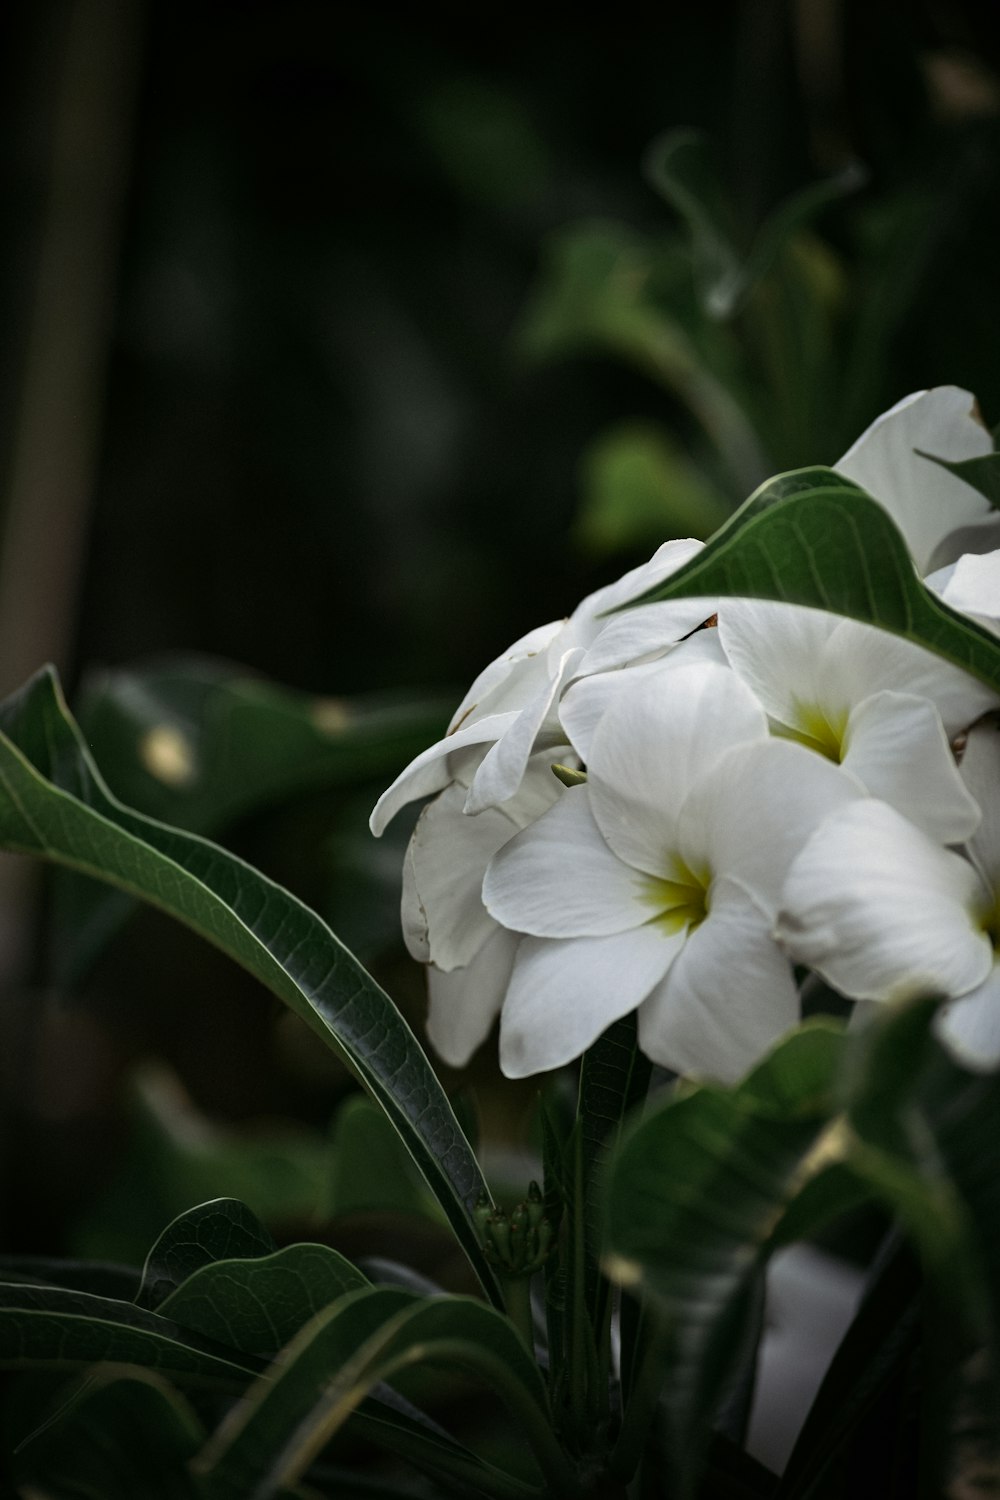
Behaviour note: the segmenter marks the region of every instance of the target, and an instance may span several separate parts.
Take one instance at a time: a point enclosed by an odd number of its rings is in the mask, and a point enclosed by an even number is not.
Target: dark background
[[[991,424],[1000,419],[997,248],[1000,231],[1000,62],[993,5],[814,0],[612,8],[597,25],[567,11],[476,13],[455,7],[20,0],[5,12],[0,395],[0,688],[9,691],[47,658],[58,662],[73,701],[88,673],[182,651],[224,658],[303,692],[345,695],[404,688],[454,693],[512,638],[555,616],[682,527],[595,474],[593,443],[625,422],[665,434],[671,451],[731,509],[767,471],[834,459],[876,414],[914,388],[950,382],[974,389]],[[50,983],[45,893],[11,861],[3,920],[4,1249],[58,1252],[72,1245],[129,1256],[194,1183],[165,1118],[205,1132],[196,1191],[230,1191],[236,1154],[251,1179],[311,1170],[345,1079],[227,963],[153,915],[139,916],[71,993]],[[803,345],[787,355],[770,346],[780,286],[716,328],[698,310],[689,242],[678,217],[641,171],[648,143],[676,126],[705,130],[716,155],[735,237],[742,245],[788,195],[860,162],[866,182],[813,217],[797,255],[824,296],[822,320],[781,312]],[[763,472],[736,473],[675,382],[658,377],[635,340],[607,329],[578,338],[542,336],[566,228],[595,220],[644,248],[661,312],[682,322],[748,415]],[[363,816],[378,784],[263,807],[220,836],[324,910],[420,1020],[420,976],[400,958],[387,916],[379,939],[358,912],[363,899],[390,914],[394,860],[373,871],[363,851]],[[168,1067],[138,1092],[133,1067],[148,1058]],[[302,1209],[283,1200],[270,1216],[283,1224]]]

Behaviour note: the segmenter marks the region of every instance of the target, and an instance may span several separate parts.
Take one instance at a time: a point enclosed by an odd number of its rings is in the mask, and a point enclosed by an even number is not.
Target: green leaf
[[[586,1245],[586,1301],[594,1329],[600,1329],[605,1316],[608,1285],[597,1269],[603,1223],[603,1208],[599,1192],[608,1160],[618,1142],[625,1116],[644,1102],[653,1068],[638,1046],[636,1017],[634,1012],[611,1025],[585,1053],[580,1072],[578,1118],[580,1122],[583,1177],[583,1217]]]
[[[16,1370],[81,1370],[98,1363],[139,1365],[184,1384],[217,1384],[240,1390],[259,1368],[259,1361],[213,1345],[197,1334],[160,1315],[128,1303],[62,1288],[0,1284],[0,1368]]]
[[[989,632],[945,605],[918,579],[904,540],[885,510],[856,486],[827,468],[809,468],[778,476],[759,488],[708,544],[704,550],[662,584],[632,601],[627,607],[682,597],[747,597],[777,600],[818,608],[869,623],[909,639],[955,663],[1000,690],[1000,644]]]
[[[183,1397],[166,1382],[149,1373],[105,1373],[94,1376],[71,1410],[22,1449],[14,1464],[21,1493],[56,1495],[62,1500],[190,1500],[204,1500],[204,1492],[188,1470],[188,1463],[204,1440],[200,1423]]]
[[[309,1323],[283,1353],[272,1378],[261,1379],[208,1442],[195,1467],[210,1483],[213,1500],[265,1500],[282,1487],[294,1483],[374,1387],[409,1365],[440,1362],[479,1375],[507,1403],[551,1480],[568,1481],[565,1464],[549,1424],[547,1398],[539,1371],[509,1321],[481,1303],[460,1296],[418,1301],[401,1290],[372,1288],[348,1295]],[[500,1493],[487,1485],[488,1466],[480,1467],[485,1494]]]
[[[488,1295],[501,1306],[502,1295],[480,1247],[470,1211],[486,1185],[436,1075],[395,1005],[316,914],[245,863],[203,839],[164,826],[124,808],[107,792],[63,703],[54,674],[46,670],[0,708],[0,840],[5,848],[41,855],[112,883],[177,917],[243,965],[310,1024],[347,1065],[388,1116],[438,1201]]]
[[[441,1222],[440,1212],[408,1155],[401,1149],[398,1137],[380,1110],[364,1095],[352,1095],[338,1108],[332,1147],[328,1210],[330,1216],[373,1211],[414,1214]]]
[[[994,509],[1000,509],[1000,451],[958,461],[950,461],[920,450],[915,450],[922,456],[941,466],[984,496]]]
[[[139,1306],[153,1310],[196,1271],[215,1262],[237,1257],[262,1257],[271,1254],[276,1248],[273,1238],[247,1206],[235,1199],[220,1198],[197,1206],[182,1213],[161,1234],[148,1254],[136,1300]]]
[[[296,1244],[257,1259],[220,1259],[193,1272],[160,1305],[160,1313],[181,1325],[241,1351],[259,1355],[271,1355],[290,1342],[308,1320],[339,1297],[369,1284],[366,1277],[341,1254],[322,1244]]]
[[[732,1375],[732,1364],[751,1305],[754,1283],[776,1223],[809,1174],[809,1161],[827,1129],[833,1107],[833,1082],[844,1039],[823,1023],[809,1023],[784,1041],[736,1090],[706,1086],[669,1099],[630,1132],[614,1159],[607,1201],[607,1269],[627,1287],[643,1287],[658,1314],[659,1338],[650,1342],[645,1373],[638,1376],[618,1458],[624,1478],[631,1471],[648,1418],[658,1399],[664,1401],[668,1449],[679,1494],[691,1494],[709,1431]]]
[[[649,423],[624,423],[601,435],[587,450],[582,461],[582,504],[574,529],[583,548],[602,555],[655,544],[670,536],[706,537],[725,521],[732,509],[732,503],[666,430]]]
[[[10,1255],[0,1257],[0,1281],[24,1281],[39,1285],[59,1286],[125,1301],[134,1298],[140,1284],[141,1273],[137,1268],[104,1261],[64,1259],[47,1257]]]

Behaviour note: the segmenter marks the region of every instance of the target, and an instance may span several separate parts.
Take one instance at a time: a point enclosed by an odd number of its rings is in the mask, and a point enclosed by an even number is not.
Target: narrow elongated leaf
[[[393,1003],[316,914],[245,863],[203,839],[161,825],[121,806],[105,788],[63,703],[54,674],[46,670],[0,708],[0,842],[9,849],[38,854],[108,881],[177,917],[240,962],[310,1024],[350,1068],[387,1115],[438,1201],[489,1296],[502,1306],[502,1294],[483,1255],[471,1217],[471,1207],[486,1188],[477,1163],[427,1059]]]
[[[260,1355],[276,1354],[316,1313],[347,1292],[368,1286],[367,1278],[344,1257],[324,1244],[296,1244],[261,1258],[220,1260],[196,1270],[160,1304],[161,1315],[236,1349]]]
[[[239,1390],[258,1372],[261,1362],[226,1349],[162,1316],[129,1303],[60,1288],[7,1284],[0,1286],[0,1368],[22,1370],[60,1369],[77,1371],[98,1363],[139,1365],[182,1383],[216,1383]]]
[[[451,711],[444,701],[373,697],[346,699],[319,698],[283,689],[229,663],[201,657],[181,657],[95,675],[83,681],[77,715],[92,756],[106,769],[115,795],[139,812],[193,832],[214,835],[241,817],[311,789],[341,787],[387,778],[441,734]],[[123,892],[63,869],[54,882],[53,961],[57,983],[74,984],[132,910],[135,903]]]
[[[93,1293],[97,1295],[127,1301],[134,1297],[140,1284],[141,1273],[137,1268],[110,1262],[13,1255],[0,1257],[0,1282],[24,1281],[38,1285],[59,1286]]]
[[[580,1121],[584,1200],[583,1209],[587,1252],[586,1279],[587,1306],[595,1328],[600,1327],[608,1284],[597,1274],[602,1220],[598,1184],[610,1155],[618,1141],[625,1116],[645,1099],[651,1073],[651,1064],[638,1049],[636,1017],[634,1013],[613,1024],[585,1053],[580,1072],[578,1115]]]
[[[625,606],[693,596],[762,598],[809,606],[857,619],[900,635],[945,657],[1000,691],[1000,644],[990,633],[941,602],[918,578],[904,540],[885,510],[856,486],[830,470],[812,468],[776,477],[756,491],[698,555],[663,583]]]
[[[263,1500],[296,1481],[359,1405],[368,1392],[408,1364],[440,1361],[478,1374],[509,1405],[549,1476],[568,1481],[565,1464],[549,1423],[547,1396],[538,1370],[509,1321],[481,1303],[460,1296],[418,1301],[399,1289],[368,1289],[347,1296],[313,1320],[283,1354],[272,1379],[259,1382],[211,1439],[195,1465],[219,1500]]]
[[[221,1198],[196,1206],[177,1217],[160,1235],[147,1256],[136,1301],[142,1307],[154,1309],[194,1272],[217,1261],[238,1257],[257,1257],[270,1255],[276,1248],[273,1238],[247,1206],[235,1199]]]

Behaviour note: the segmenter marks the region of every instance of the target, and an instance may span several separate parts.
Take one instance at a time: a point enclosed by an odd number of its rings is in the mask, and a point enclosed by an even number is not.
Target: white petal
[[[976,619],[995,631],[1000,631],[1000,551],[993,551],[984,556],[966,553],[950,568],[942,571],[948,575],[942,582],[939,592],[945,603]]]
[[[741,1077],[779,1037],[799,1020],[799,1002],[791,967],[771,936],[769,921],[738,882],[722,880],[713,885],[710,914],[692,934],[665,977],[639,1009],[639,1040],[642,1050],[654,1061],[682,1073],[702,1075],[729,1082]]]
[[[560,720],[567,735],[585,764],[589,761],[592,738],[602,714],[619,695],[641,681],[646,683],[648,692],[656,692],[654,681],[659,672],[702,662],[711,662],[725,668],[727,664],[715,628],[698,631],[656,660],[618,670],[597,673],[593,676],[581,677],[570,686],[561,701],[559,710]]]
[[[891,1000],[927,995],[961,995],[983,982],[992,962],[992,948],[979,922],[988,897],[978,876],[967,861],[935,844],[887,804],[865,798],[830,816],[818,829],[790,869],[782,897],[776,932],[792,957],[816,970],[842,993],[858,999]]]
[[[975,415],[975,399],[969,392],[948,385],[907,397],[874,422],[835,466],[839,472],[859,484],[888,510],[901,530],[921,573],[926,572],[936,548],[947,534],[986,516],[990,507],[984,497],[936,463],[919,456],[916,450],[953,461],[984,455],[992,450],[991,436]]]
[[[588,787],[595,819],[613,851],[628,863],[657,877],[666,873],[664,857],[672,842],[673,831],[686,795],[696,780],[733,745],[768,738],[767,719],[759,703],[733,672],[712,664],[684,665],[662,675],[662,692],[649,693],[643,680],[618,698],[612,710],[602,716],[593,738],[588,766]]]
[[[488,1034],[501,1008],[507,989],[520,940],[518,936],[498,927],[468,967],[444,974],[432,968],[428,969],[429,1008],[427,1022],[428,1037],[440,1057],[452,1067],[463,1067]]]
[[[604,616],[666,580],[703,549],[705,544],[693,538],[671,540],[662,544],[647,562],[627,572],[619,579],[587,596],[575,610],[571,619],[575,624],[585,624],[592,632],[591,638],[604,627]],[[574,644],[586,644],[582,636]]]
[[[943,1008],[936,1017],[935,1032],[964,1065],[973,1069],[994,1069],[1000,1062],[1000,965],[995,961],[986,979],[974,990]]]
[[[464,790],[456,785],[445,790],[419,816],[408,851],[409,874],[404,884],[403,929],[412,956],[428,959],[445,972],[469,964],[497,925],[487,912],[481,899],[483,877],[491,857],[518,832],[516,826],[503,812],[491,810],[474,819],[463,815]]]
[[[477,676],[456,711],[449,726],[449,734],[463,727],[475,716],[513,710],[519,711],[536,693],[547,675],[545,652],[565,625],[565,620],[558,620],[532,630],[515,642]]]
[[[865,700],[851,713],[845,738],[846,750],[842,763],[872,797],[887,802],[936,841],[952,845],[970,838],[980,822],[980,807],[963,782],[937,709],[926,699],[903,693],[881,692]]]
[[[500,1053],[501,1069],[507,1077],[517,1078],[557,1067],[579,1056],[613,1022],[637,1007],[663,975],[684,943],[684,932],[669,934],[655,922],[615,936],[552,941],[527,938],[522,941],[502,1012]]]
[[[468,747],[491,744],[515,722],[518,714],[508,713],[480,719],[440,740],[416,757],[380,797],[371,815],[370,824],[372,833],[378,838],[398,811],[409,803],[442,790],[453,778],[453,768],[448,759]]]
[[[625,666],[666,650],[680,642],[717,611],[717,600],[710,598],[695,598],[642,605],[605,619],[596,640],[586,653],[578,669],[581,676]]]
[[[1000,725],[991,717],[975,727],[969,732],[961,763],[961,775],[964,783],[982,810],[981,822],[970,842],[969,852],[988,885],[1000,894]]]
[[[732,748],[695,784],[684,804],[678,828],[678,850],[691,870],[705,865],[714,876],[727,875],[740,879],[767,912],[775,911],[790,864],[822,820],[834,810],[858,799],[863,794],[855,781],[825,758],[796,744],[774,739]]]
[[[828,692],[848,710],[875,693],[885,690],[909,693],[929,699],[938,708],[948,734],[953,735],[1000,701],[1000,697],[977,678],[952,663],[910,641],[859,622],[841,619],[826,646],[823,665]]]
[[[476,814],[507,801],[516,794],[537,740],[565,683],[570,680],[582,654],[577,648],[563,653],[555,673],[486,754],[474,777],[465,804],[465,813]],[[563,734],[553,722],[551,733],[554,742],[563,739]]]
[[[507,928],[538,936],[563,938],[618,933],[644,923],[657,910],[647,894],[648,880],[613,855],[597,827],[589,805],[587,786],[568,789],[554,807],[500,850],[489,865],[483,885],[483,899],[490,913]]]
[[[775,601],[728,599],[720,601],[718,628],[724,650],[736,673],[752,689],[772,717],[791,727],[798,727],[798,705],[822,702],[825,694],[824,649],[840,618],[830,613]]]

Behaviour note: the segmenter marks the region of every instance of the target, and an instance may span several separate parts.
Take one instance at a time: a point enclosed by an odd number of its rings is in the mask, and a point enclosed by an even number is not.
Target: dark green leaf
[[[776,1223],[809,1174],[808,1163],[829,1125],[833,1103],[833,1082],[844,1039],[823,1023],[811,1023],[791,1035],[735,1090],[706,1087],[669,1099],[629,1133],[612,1164],[607,1206],[609,1269],[627,1286],[643,1286],[659,1313],[661,1349],[650,1347],[648,1372],[637,1380],[638,1405],[631,1421],[644,1426],[643,1403],[653,1404],[662,1390],[674,1476],[681,1493],[691,1493],[710,1427],[725,1393],[748,1314],[754,1282]],[[625,1448],[636,1443],[637,1431],[626,1422]]]
[[[811,468],[779,476],[759,488],[699,554],[662,584],[626,606],[691,596],[764,598],[815,607],[875,625],[929,648],[1000,690],[1000,644],[992,634],[949,608],[920,582],[902,537],[884,509],[855,486],[830,470]]]
[[[273,1238],[246,1205],[234,1199],[220,1198],[189,1209],[167,1226],[148,1253],[136,1302],[140,1306],[153,1310],[196,1271],[214,1262],[239,1257],[260,1257],[270,1255],[276,1248]]]
[[[60,1369],[77,1371],[98,1363],[138,1365],[183,1383],[216,1383],[240,1389],[259,1368],[259,1362],[216,1345],[166,1318],[132,1304],[61,1288],[0,1284],[0,1369]]]
[[[204,1500],[204,1492],[187,1467],[203,1440],[202,1429],[192,1410],[174,1388],[152,1375],[131,1372],[126,1376],[110,1373],[94,1376],[70,1411],[23,1448],[16,1461],[16,1473],[24,1493],[58,1496],[60,1500],[196,1500]]]
[[[920,450],[916,450],[924,457],[944,468],[984,496],[994,509],[1000,509],[1000,451],[958,461],[950,461]]]
[[[270,1356],[290,1341],[313,1315],[345,1293],[368,1285],[367,1278],[346,1259],[331,1248],[318,1244],[296,1244],[260,1258],[219,1260],[195,1270],[159,1305],[161,1314],[212,1339],[248,1353]]]
[[[492,1271],[486,1263],[470,1216],[472,1207],[486,1186],[433,1069],[391,1000],[313,912],[240,860],[199,837],[168,828],[123,808],[106,790],[61,699],[54,674],[46,671],[0,707],[0,842],[9,849],[39,854],[117,885],[174,915],[240,962],[310,1024],[351,1069],[388,1116],[440,1204],[484,1287],[497,1303],[503,1300]]]
[[[213,1497],[223,1500],[265,1500],[283,1486],[294,1483],[372,1389],[409,1364],[443,1360],[452,1368],[467,1368],[480,1375],[511,1403],[530,1443],[550,1443],[552,1462],[558,1464],[556,1444],[548,1426],[545,1390],[536,1366],[506,1318],[467,1297],[418,1300],[401,1290],[374,1288],[349,1294],[314,1319],[284,1351],[272,1377],[261,1380],[208,1443],[195,1468],[209,1480]],[[461,1449],[452,1456],[469,1478],[469,1463]],[[513,1480],[514,1492],[523,1493],[523,1485]]]
[[[43,1256],[0,1256],[0,1281],[25,1281],[40,1285],[59,1286],[126,1301],[134,1297],[140,1284],[141,1273],[137,1268],[109,1262],[85,1260],[64,1260]]]

